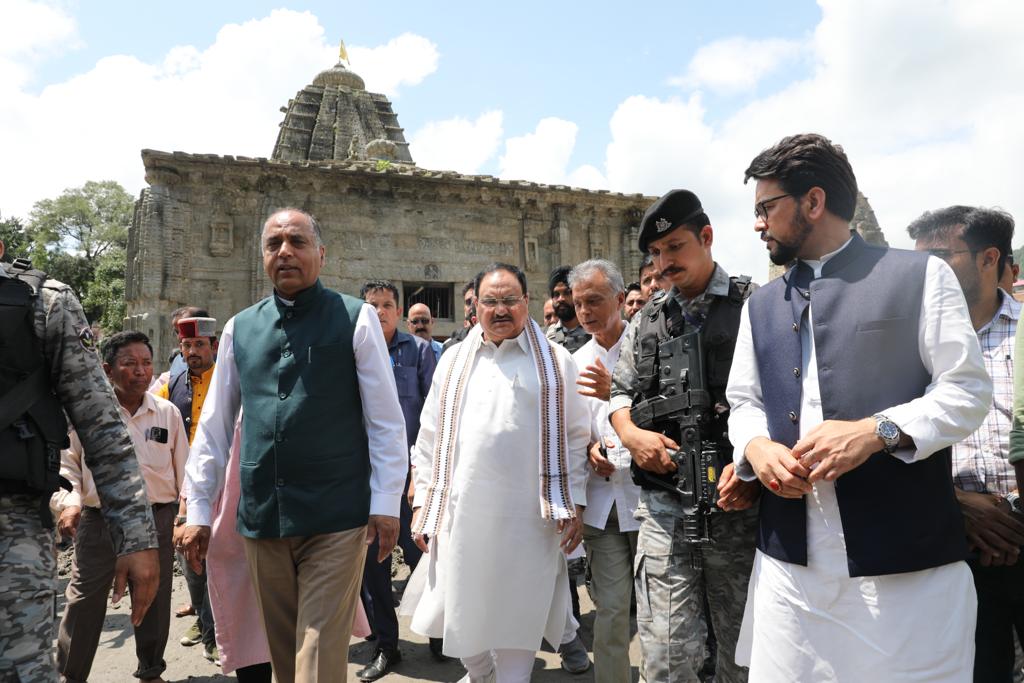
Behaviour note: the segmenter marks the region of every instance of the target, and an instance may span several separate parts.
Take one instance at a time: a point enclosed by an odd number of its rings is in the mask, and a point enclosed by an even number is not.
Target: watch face
[[[878,433],[883,439],[891,441],[897,439],[899,436],[900,431],[897,425],[890,421],[886,420],[880,422],[878,426]]]

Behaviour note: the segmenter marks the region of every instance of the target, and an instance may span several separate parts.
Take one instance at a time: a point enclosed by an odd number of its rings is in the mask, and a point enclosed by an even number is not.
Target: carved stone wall
[[[575,263],[596,256],[612,259],[631,274],[640,260],[635,249],[638,220],[654,197],[599,192],[426,170],[403,163],[384,168],[374,162],[291,162],[143,150],[148,185],[138,200],[129,239],[126,327],[143,330],[153,338],[158,359],[165,359],[174,347],[168,313],[185,304],[205,306],[221,325],[232,315],[270,293],[270,284],[262,270],[260,236],[264,220],[276,207],[295,206],[313,213],[321,222],[328,253],[321,277],[326,285],[355,296],[366,279],[385,278],[396,282],[453,284],[455,313],[461,316],[460,289],[483,265],[496,260],[515,264],[525,269],[531,294],[531,314],[540,319],[550,269],[558,265]],[[435,329],[442,334],[461,322],[441,319]]]

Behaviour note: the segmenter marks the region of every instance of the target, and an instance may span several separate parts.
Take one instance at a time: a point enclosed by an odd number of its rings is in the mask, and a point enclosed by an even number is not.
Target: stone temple
[[[635,247],[640,216],[654,198],[425,169],[415,165],[392,105],[384,95],[367,92],[360,77],[341,62],[319,74],[287,104],[271,159],[142,150],[147,186],[137,202],[129,237],[126,291],[128,329],[138,329],[150,336],[158,359],[166,359],[176,344],[170,329],[169,312],[184,304],[205,306],[221,325],[232,315],[270,293],[270,286],[262,268],[260,240],[263,222],[275,207],[295,206],[311,212],[320,221],[328,253],[321,278],[327,286],[356,296],[367,278],[388,278],[400,289],[404,308],[418,301],[428,303],[438,320],[435,331],[444,335],[461,323],[461,287],[486,264],[497,260],[517,264],[527,273],[532,315],[539,320],[551,268],[595,257],[610,258],[629,274],[637,272],[640,256]]]
[[[321,278],[327,286],[356,296],[366,279],[381,278],[395,282],[406,310],[413,302],[427,302],[438,321],[434,331],[444,335],[461,323],[461,287],[490,261],[518,264],[527,274],[533,318],[540,319],[550,269],[600,256],[618,263],[628,279],[638,270],[640,255],[635,248],[641,214],[655,198],[426,169],[416,166],[392,105],[384,95],[368,92],[359,76],[341,62],[319,74],[288,103],[270,159],[142,150],[147,187],[137,201],[129,237],[126,286],[127,316],[124,328],[141,330],[150,337],[159,363],[177,346],[168,322],[170,312],[184,304],[204,306],[222,324],[232,315],[271,293],[262,268],[260,238],[263,223],[273,209],[292,205],[313,213],[320,221],[328,253]],[[871,210],[862,196],[853,224],[869,241],[885,243]]]

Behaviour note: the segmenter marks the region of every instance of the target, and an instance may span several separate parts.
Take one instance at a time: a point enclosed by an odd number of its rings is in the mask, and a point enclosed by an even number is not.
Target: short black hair
[[[569,265],[562,265],[553,269],[549,276],[549,295],[553,297],[555,287],[559,284],[565,284],[567,288],[571,288],[568,281],[569,274],[573,267]]]
[[[462,297],[465,297],[465,294],[470,291],[473,291],[475,296],[476,290],[476,280],[471,280],[464,285],[462,289]]]
[[[630,282],[625,287],[625,293],[627,296],[629,292],[634,291],[642,291],[642,288],[639,282]]]
[[[817,134],[800,134],[787,137],[757,155],[745,171],[744,184],[751,178],[776,180],[784,191],[797,197],[801,196],[814,187],[819,187],[826,193],[825,208],[833,214],[847,221],[853,220],[858,194],[857,181],[848,159],[842,147]]]
[[[367,294],[374,291],[385,290],[389,291],[393,294],[396,306],[401,307],[401,301],[397,287],[389,280],[376,279],[367,281],[361,288],[359,297],[365,300]]]
[[[119,351],[130,344],[139,343],[145,344],[149,350],[152,356],[153,352],[153,348],[147,335],[139,331],[131,330],[116,332],[101,343],[101,355],[104,363],[111,365],[113,364]]]
[[[488,274],[503,270],[514,275],[518,281],[521,287],[523,295],[527,295],[527,283],[525,275],[521,269],[514,265],[500,262],[493,262],[481,270],[477,275],[472,286],[479,297],[480,286],[482,281]]]
[[[170,317],[172,321],[183,318],[194,317],[210,317],[210,316],[207,310],[203,308],[192,306],[184,306],[178,308],[171,312]]]
[[[1012,263],[1012,240],[1015,224],[1014,220],[1010,214],[1000,209],[955,205],[940,209],[926,212],[912,222],[907,229],[909,235],[913,240],[926,239],[935,236],[956,236],[963,240],[974,253],[992,247],[998,248],[1000,254],[997,277],[1002,278],[1006,264]]]
[[[641,261],[638,271],[638,277],[642,280],[643,276],[643,272],[649,268],[655,267],[653,262],[653,258],[650,253],[645,252]]]

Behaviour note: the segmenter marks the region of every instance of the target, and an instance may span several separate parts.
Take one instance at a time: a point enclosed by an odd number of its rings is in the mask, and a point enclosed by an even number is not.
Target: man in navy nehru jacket
[[[971,681],[976,603],[961,514],[951,483],[950,447],[980,426],[991,400],[992,388],[957,278],[946,263],[927,254],[867,245],[850,227],[858,194],[855,176],[843,150],[818,134],[788,137],[756,156],[745,175],[756,180],[755,227],[776,265],[796,261],[786,274],[753,293],[743,310],[727,392],[732,412],[729,423],[737,474],[746,479],[758,478],[768,488],[761,500],[757,549],[736,661],[750,665],[750,681]]]
[[[237,521],[268,640],[274,674],[279,683],[309,683],[346,680],[348,646],[367,544],[378,541],[378,561],[389,557],[398,533],[400,503],[408,470],[405,428],[384,336],[373,308],[360,300],[326,289],[318,279],[325,253],[318,224],[308,212],[283,208],[269,217],[260,236],[264,267],[275,288],[273,294],[236,315],[223,328],[214,374],[187,465],[190,485],[184,555],[197,570],[208,545],[212,505],[221,489],[238,410],[243,409],[240,461],[240,496]]]

